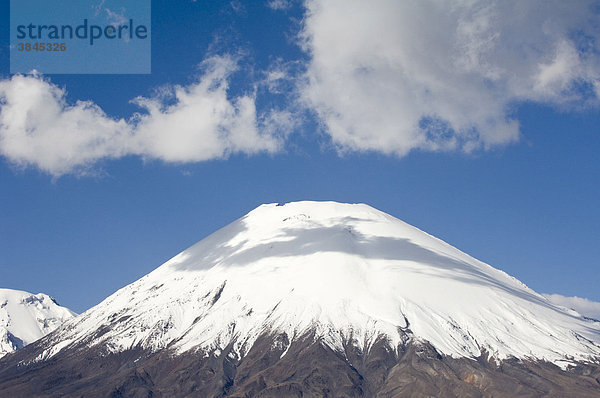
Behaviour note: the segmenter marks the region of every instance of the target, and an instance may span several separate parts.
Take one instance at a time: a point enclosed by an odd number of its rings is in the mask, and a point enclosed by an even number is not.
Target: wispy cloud
[[[514,142],[520,138],[519,122],[512,113],[514,103],[529,101],[556,106],[597,106],[600,93],[600,31],[597,27],[598,10],[593,1],[566,2],[557,0],[507,1],[469,0],[443,1],[427,0],[412,2],[392,0],[305,0],[307,9],[302,36],[303,47],[311,57],[303,83],[299,89],[304,103],[318,115],[335,144],[342,150],[372,150],[402,156],[412,150],[463,150],[486,149]]]
[[[95,16],[97,17],[103,14],[107,14],[105,16],[109,24],[120,25],[125,23],[129,20],[125,15],[125,8],[121,7],[119,11],[114,11],[105,6],[106,0],[101,0],[96,4],[92,4],[92,8],[95,12]]]
[[[122,25],[127,23],[128,19],[125,15],[125,10],[123,7],[118,13],[117,11],[113,11],[107,8],[105,8],[105,13],[106,11],[108,21],[110,24],[117,25]]]
[[[574,296],[575,297],[569,297],[563,296],[559,294],[544,294],[544,296],[551,302],[556,305],[559,305],[568,308],[573,309],[583,315],[589,317],[596,319],[600,319],[600,302],[595,302],[587,299]]]
[[[267,2],[267,6],[272,9],[275,10],[285,10],[289,9],[292,5],[292,0],[270,0],[268,1]]]
[[[169,163],[194,162],[223,158],[235,153],[254,154],[261,152],[275,152],[281,148],[281,131],[288,129],[289,117],[286,112],[271,111],[265,114],[257,114],[254,93],[230,98],[228,94],[228,79],[238,66],[232,57],[212,57],[203,63],[204,72],[194,84],[166,87],[154,97],[138,97],[133,100],[142,110],[128,119],[115,119],[105,114],[101,108],[89,101],[78,101],[74,104],[68,104],[64,90],[39,76],[16,75],[0,82],[0,153],[16,166],[34,166],[56,177],[68,173],[86,173],[98,160],[134,155],[149,159],[159,159]]]

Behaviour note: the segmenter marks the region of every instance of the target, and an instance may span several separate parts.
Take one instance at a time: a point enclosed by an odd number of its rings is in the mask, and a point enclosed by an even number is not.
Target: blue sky
[[[180,251],[262,203],[312,199],[368,203],[442,239],[477,258],[511,274],[539,292],[584,297],[599,302],[600,173],[599,150],[600,37],[597,22],[598,2],[582,2],[563,10],[561,2],[529,2],[516,12],[517,2],[455,3],[450,13],[444,5],[382,1],[369,3],[305,1],[237,2],[152,1],[152,73],[147,75],[9,75],[8,3],[2,2],[0,41],[0,286],[54,295],[60,303],[78,312],[89,308],[119,288],[144,275]],[[27,129],[18,123],[19,111],[28,110]]]

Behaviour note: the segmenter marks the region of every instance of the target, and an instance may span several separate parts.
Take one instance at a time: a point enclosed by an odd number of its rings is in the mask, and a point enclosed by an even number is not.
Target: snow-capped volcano
[[[392,351],[408,341],[430,343],[442,356],[474,358],[489,354],[499,361],[510,357],[545,360],[564,366],[571,361],[597,361],[600,356],[600,323],[584,318],[575,312],[556,306],[514,278],[393,217],[366,205],[328,202],[297,202],[283,205],[269,204],[261,206],[179,254],[146,276],[120,290],[52,335],[37,360],[49,358],[69,346],[82,345],[105,349],[113,353],[139,348],[156,352],[167,347],[175,353],[202,353],[208,355],[227,350],[234,358],[243,358],[261,335],[286,336],[274,344],[282,345],[282,358],[295,339],[309,333],[334,350],[342,352],[349,343],[366,352],[383,337]]]
[[[0,357],[16,350],[38,339],[54,330],[65,321],[74,317],[75,313],[64,307],[59,306],[50,296],[43,294],[33,294],[23,291],[8,289],[0,289]]]

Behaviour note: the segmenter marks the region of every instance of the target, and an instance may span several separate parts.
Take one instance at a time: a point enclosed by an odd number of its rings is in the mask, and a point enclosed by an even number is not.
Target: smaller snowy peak
[[[60,326],[65,321],[72,318],[76,315],[73,311],[59,305],[50,296],[41,293],[34,294],[23,291],[8,289],[0,289],[0,357],[19,349],[51,332]]]

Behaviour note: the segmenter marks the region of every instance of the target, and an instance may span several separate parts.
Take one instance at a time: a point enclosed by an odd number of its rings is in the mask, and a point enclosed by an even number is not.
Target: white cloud
[[[543,296],[547,298],[551,303],[568,308],[573,309],[583,315],[589,317],[596,319],[600,319],[600,302],[595,302],[584,298],[576,297],[568,297],[557,294],[544,294]]]
[[[284,111],[257,115],[254,95],[242,95],[232,98],[228,98],[228,78],[236,69],[236,64],[230,57],[213,57],[203,63],[205,71],[198,81],[189,85],[164,88],[159,95],[149,98],[139,97],[132,100],[144,110],[127,120],[110,118],[94,103],[80,100],[74,104],[67,103],[65,91],[39,76],[16,75],[0,82],[0,153],[14,164],[25,167],[34,166],[54,176],[84,172],[98,160],[134,155],[171,162],[194,162],[226,157],[234,153],[254,154],[260,152],[275,152],[280,148],[282,131],[290,128],[284,124],[288,117]]]
[[[230,58],[218,57],[205,62],[206,71],[203,77],[198,83],[187,86],[175,86],[164,92],[157,98],[137,98],[133,101],[148,112],[136,117],[134,145],[140,154],[172,162],[193,162],[225,157],[229,154],[238,152],[252,154],[262,151],[275,151],[279,146],[274,134],[263,134],[258,131],[263,127],[257,119],[254,95],[245,95],[229,100],[227,95],[228,77],[236,68],[235,62]],[[174,104],[165,106],[165,102]]]
[[[134,99],[141,112],[121,120],[107,115],[91,101],[67,102],[65,90],[38,76],[16,76],[0,81],[0,154],[18,166],[34,166],[54,176],[87,170],[99,160],[133,155],[170,162],[195,162],[224,157],[234,153],[250,154],[279,151],[286,136],[305,119],[304,109],[312,109],[336,146],[343,151],[371,150],[402,156],[413,150],[464,150],[487,149],[517,141],[520,135],[519,124],[513,113],[516,104],[529,101],[561,107],[598,106],[600,94],[600,31],[597,24],[600,8],[592,9],[592,1],[535,0],[523,1],[487,0],[426,0],[418,1],[376,0],[305,0],[306,11],[300,41],[309,58],[302,73],[298,71],[303,61],[277,59],[269,70],[247,75],[263,77],[253,82],[254,92],[233,96],[227,85],[238,64],[231,57],[213,57],[203,63],[204,73],[193,84],[165,87],[154,97]],[[277,96],[282,101],[259,101],[263,103],[291,102],[287,110],[256,108],[256,97]],[[277,9],[289,7],[290,1],[272,0],[266,4]],[[304,108],[299,112],[296,97]]]
[[[110,119],[98,106],[90,102],[80,101],[72,105],[65,103],[65,91],[36,76],[28,77],[16,75],[9,80],[0,81],[0,153],[13,163],[24,166],[33,165],[44,171],[56,176],[69,172],[75,168],[81,168],[101,158],[123,156],[130,151],[127,144],[132,130],[126,121]]]
[[[305,0],[307,9],[302,36],[303,47],[311,57],[300,92],[303,102],[317,114],[334,143],[342,150],[373,150],[402,156],[412,150],[470,150],[508,144],[519,139],[519,123],[510,113],[515,103],[531,101],[558,106],[589,104],[597,105],[600,94],[600,71],[598,9],[592,10],[592,1],[565,2],[561,0],[493,1],[464,0],[460,1],[334,0]]]

